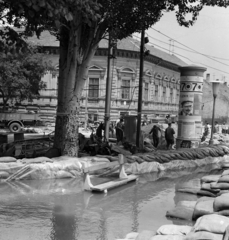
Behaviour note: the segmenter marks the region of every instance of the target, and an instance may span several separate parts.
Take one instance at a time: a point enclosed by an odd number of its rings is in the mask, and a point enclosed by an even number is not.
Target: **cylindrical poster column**
[[[180,99],[178,117],[178,130],[176,144],[176,148],[193,148],[198,147],[200,142],[201,136],[201,127],[202,123],[201,119],[202,111],[202,104],[203,82],[203,75],[206,70],[206,68],[195,66],[186,66],[184,67],[180,67],[181,74],[180,83]]]

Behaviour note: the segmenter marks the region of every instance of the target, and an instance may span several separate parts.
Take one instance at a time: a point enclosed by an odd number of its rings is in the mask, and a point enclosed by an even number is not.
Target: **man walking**
[[[165,131],[165,138],[167,143],[167,147],[168,151],[170,148],[171,150],[174,143],[174,136],[175,132],[173,128],[171,127],[171,123],[168,123],[168,126]]]
[[[153,133],[152,134],[154,147],[156,147],[156,149],[159,143],[159,131],[161,134],[161,131],[159,127],[155,125],[154,125],[149,134]]]

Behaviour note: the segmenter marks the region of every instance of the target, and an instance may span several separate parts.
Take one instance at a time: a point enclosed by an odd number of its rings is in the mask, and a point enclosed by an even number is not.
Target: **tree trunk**
[[[95,48],[93,48],[87,56],[88,57],[82,56],[80,49],[80,30],[74,31],[69,31],[63,28],[62,27],[60,35],[60,55],[59,68],[58,91],[58,102],[55,132],[54,147],[59,149],[61,151],[61,155],[78,156],[78,151],[79,147],[78,140],[79,112],[80,114],[80,101],[82,92],[87,76],[89,64],[95,52]]]

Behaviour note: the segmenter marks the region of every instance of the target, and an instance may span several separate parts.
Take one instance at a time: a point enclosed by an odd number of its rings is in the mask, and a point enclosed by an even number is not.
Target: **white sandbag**
[[[73,178],[73,175],[69,172],[63,170],[59,170],[61,171],[56,172],[55,176],[58,180],[59,177],[59,179],[64,178]]]
[[[226,194],[223,194],[215,198],[213,205],[214,211],[218,212],[219,211],[229,209],[229,193],[224,193]]]
[[[186,207],[194,209],[197,202],[198,201],[181,201],[177,203],[176,207]]]
[[[227,175],[229,175],[229,169],[225,170],[224,170],[222,174],[222,176]]]
[[[25,164],[34,163],[42,163],[49,162],[53,162],[53,160],[49,158],[45,157],[39,157],[35,158],[24,158],[19,161]]]
[[[4,157],[0,157],[0,162],[16,162],[17,160],[17,159],[13,157],[6,156]]]
[[[8,172],[4,171],[0,171],[0,179],[5,179],[9,177],[10,175]]]
[[[212,214],[214,213],[213,206],[213,205],[215,198],[209,197],[202,197],[198,199],[194,209],[193,215],[193,219],[194,221],[200,217],[207,214]]]
[[[204,190],[209,191],[215,193],[221,192],[220,191],[220,189],[215,188],[211,188],[212,185],[210,185],[214,183],[215,182],[211,183],[207,183],[203,182],[201,185],[201,190]]]
[[[221,176],[222,175],[207,175],[209,176],[205,176],[201,178],[201,182],[209,183],[212,182],[217,182]]]
[[[190,232],[185,238],[185,240],[223,240],[223,234],[217,234],[205,231],[201,231],[197,232]]]
[[[199,218],[194,226],[194,231],[196,232],[201,231],[205,231],[218,234],[222,234],[225,232],[226,228],[229,224],[229,218],[227,218],[227,217],[215,214],[208,214],[210,215],[205,215]]]
[[[139,164],[136,162],[133,163],[129,164],[130,163],[126,164],[125,165],[125,171],[129,173],[138,174],[148,173],[152,172],[156,172],[160,171],[158,169],[160,164],[156,162],[144,162],[140,164]]]
[[[158,235],[154,236],[148,240],[185,240],[185,236],[183,235],[184,236],[180,235]]]
[[[186,235],[191,231],[192,227],[190,226],[173,225],[164,225],[162,226],[155,232],[159,235]]]
[[[219,178],[218,183],[223,182],[229,183],[229,175],[224,175]]]
[[[133,240],[137,238],[135,237],[137,237],[139,233],[135,232],[130,232],[132,233],[128,233],[125,238],[125,239],[129,239]]]
[[[156,235],[156,232],[147,230],[142,230],[144,231],[141,231],[138,235],[135,240],[145,240],[152,239],[150,238]]]

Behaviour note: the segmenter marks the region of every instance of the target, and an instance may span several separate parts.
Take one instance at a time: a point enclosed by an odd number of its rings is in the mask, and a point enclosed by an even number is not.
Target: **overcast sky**
[[[212,78],[221,78],[225,77],[225,80],[229,82],[229,8],[209,7],[205,7],[201,12],[194,26],[187,28],[179,26],[176,20],[175,13],[173,12],[169,13],[165,13],[161,20],[150,29],[145,32],[149,36],[150,44],[168,53],[175,54],[188,64],[202,66],[207,68],[206,73],[210,73]]]

